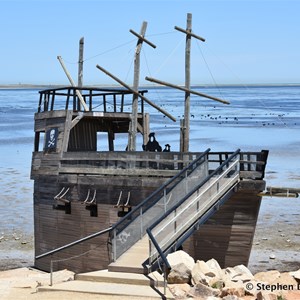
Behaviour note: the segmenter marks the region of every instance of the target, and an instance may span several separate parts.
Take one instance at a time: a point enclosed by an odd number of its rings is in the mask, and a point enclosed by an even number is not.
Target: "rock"
[[[188,294],[186,295],[189,297],[201,297],[205,299],[208,297],[215,297],[219,296],[220,292],[218,289],[214,289],[206,286],[204,284],[198,283],[198,284],[191,288]]]
[[[269,292],[265,292],[259,291],[257,294],[257,300],[276,300],[278,299],[276,294]]]
[[[168,283],[175,284],[181,284],[185,283],[189,284],[191,281],[191,270],[187,269],[186,265],[183,264],[185,263],[181,263],[173,267],[168,275],[167,280]]]
[[[240,287],[224,287],[221,291],[220,297],[224,299],[224,297],[228,296],[229,295],[239,297],[243,297],[245,294],[245,290],[243,286],[238,286]]]
[[[254,278],[253,274],[251,272],[246,266],[242,265],[237,265],[239,266],[235,266],[234,269],[237,273],[242,274],[249,275],[247,276],[252,277],[252,279]]]
[[[252,274],[251,276],[248,274],[239,274],[235,276],[231,279],[234,282],[238,282],[245,283],[250,281],[254,279],[252,278],[254,278]]]
[[[216,276],[215,272],[213,272],[207,264],[206,262],[198,260],[196,263],[197,265],[197,269],[202,272],[205,276],[211,277],[215,277]]]
[[[193,258],[188,254],[185,252],[181,250],[180,250],[173,253],[167,255],[167,259],[171,267],[171,268],[175,266],[179,263],[184,262],[191,271],[195,264],[195,263]]]
[[[225,273],[229,277],[232,282],[236,282],[243,283],[248,282],[254,279],[254,277],[249,269],[243,265],[239,265],[232,268],[226,268]]]
[[[213,277],[209,282],[209,286],[213,288],[216,288],[220,290],[225,286],[225,280],[223,279],[221,279],[217,277]]]
[[[300,280],[300,269],[294,272],[290,272],[288,273],[296,279],[296,280]]]
[[[276,258],[275,254],[271,253],[273,254],[270,254],[269,258],[271,259],[275,259]]]
[[[222,270],[218,262],[213,258],[211,259],[207,261],[206,260],[206,265],[211,269],[218,270],[216,271],[220,271]]]
[[[254,278],[255,280],[265,282],[270,284],[274,282],[279,279],[280,275],[280,272],[276,270],[271,270],[273,271],[261,272],[260,272],[254,275]]]
[[[284,285],[291,285],[295,286],[295,290],[299,289],[298,288],[298,283],[296,279],[288,272],[283,272],[285,273],[281,273],[279,278],[276,280],[276,284],[277,283]]]
[[[235,270],[235,269],[231,267],[228,267],[224,270],[226,277],[227,275],[230,280],[234,277],[240,274],[240,273]]]
[[[201,261],[197,261],[192,270],[191,275],[192,276],[191,281],[193,285],[197,285],[195,284],[200,283],[207,285],[209,284],[208,280],[204,273],[202,271],[201,265]]]
[[[185,252],[181,250],[170,254],[166,257],[171,267],[171,270],[168,276],[168,283],[178,284],[185,283],[190,283],[191,279],[191,273],[193,268],[195,264],[194,259]]]
[[[260,283],[260,285],[262,284],[266,284],[266,283],[254,280],[252,280],[243,284],[245,290],[245,294],[255,297],[256,300],[256,296],[258,292],[257,288]]]
[[[224,283],[225,288],[240,289],[238,288],[243,287],[244,289],[244,285],[241,281],[237,282],[232,281],[229,279],[227,279]]]
[[[299,300],[300,298],[300,291],[298,290],[292,290],[294,291],[290,291],[286,293],[285,292],[283,299],[286,300]]]
[[[186,297],[186,296],[191,288],[192,287],[188,284],[169,284],[168,287],[173,295],[177,298],[175,299],[185,299]]]
[[[213,258],[206,262],[206,266],[208,267],[209,271],[204,273],[205,275],[211,277],[215,277],[222,278],[223,274],[223,272],[218,262]]]
[[[228,295],[224,297],[223,296],[222,300],[240,300],[240,298],[238,296],[234,295]]]

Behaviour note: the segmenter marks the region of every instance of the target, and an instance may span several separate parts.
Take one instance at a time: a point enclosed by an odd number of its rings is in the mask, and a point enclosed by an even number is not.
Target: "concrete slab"
[[[54,286],[46,286],[38,288],[38,292],[49,291],[65,291],[104,295],[129,296],[133,296],[142,298],[146,297],[150,297],[154,299],[162,299],[163,295],[163,290],[162,288],[155,290],[149,286],[141,285],[123,284],[119,284],[100,282],[92,282],[86,281],[76,280],[57,284]],[[172,295],[168,289],[166,295],[167,299],[175,299]]]
[[[75,275],[75,280],[89,281],[96,282],[103,282],[116,283],[125,284],[140,285],[153,286],[158,287],[156,286],[163,287],[164,285],[164,279],[162,275],[157,272],[150,273],[149,275],[138,274],[134,273],[120,272],[111,272],[107,270],[98,271],[83,273]]]

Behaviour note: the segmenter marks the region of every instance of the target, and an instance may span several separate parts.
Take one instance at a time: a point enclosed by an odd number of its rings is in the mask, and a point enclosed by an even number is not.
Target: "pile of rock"
[[[299,290],[300,282],[300,270],[295,272],[283,273],[276,271],[261,272],[253,275],[249,269],[243,265],[221,269],[218,263],[215,259],[211,259],[205,262],[198,260],[196,263],[193,258],[183,251],[178,251],[168,255],[167,258],[171,268],[167,278],[169,288],[176,299],[205,299],[214,300],[221,299],[228,300],[247,299],[252,300],[256,299],[260,300],[294,299],[300,299],[300,294]]]

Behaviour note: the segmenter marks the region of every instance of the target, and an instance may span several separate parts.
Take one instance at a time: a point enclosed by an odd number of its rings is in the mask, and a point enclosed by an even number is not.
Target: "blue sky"
[[[193,84],[209,84],[236,83],[240,84],[267,83],[300,83],[300,1],[278,0],[238,0],[234,1],[216,0],[162,0],[158,1],[94,0],[22,0],[0,0],[1,8],[0,26],[1,30],[0,71],[0,84],[19,83],[42,84],[69,84],[67,79],[57,59],[57,55],[61,55],[75,82],[77,79],[78,44],[81,36],[85,38],[84,84],[114,84],[115,82],[94,67],[98,64],[128,83],[132,84],[133,72],[133,60],[136,38],[130,33],[129,28],[139,33],[143,20],[148,23],[146,37],[156,45],[156,50],[144,44],[141,59],[141,84],[145,82],[144,77],[148,76],[179,84],[184,84],[184,61],[185,35],[173,29],[174,25],[185,28],[187,13],[192,13],[192,27],[194,33],[205,38],[207,42],[192,40],[191,63],[191,79]]]

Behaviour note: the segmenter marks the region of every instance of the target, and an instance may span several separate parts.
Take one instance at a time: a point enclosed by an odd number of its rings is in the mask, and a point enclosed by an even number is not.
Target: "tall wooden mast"
[[[198,39],[204,42],[206,40],[192,33],[192,14],[188,12],[187,17],[187,23],[186,30],[180,28],[175,25],[175,29],[182,32],[186,34],[186,40],[185,63],[185,89],[186,87],[185,96],[185,103],[184,118],[181,122],[181,133],[180,152],[189,152],[189,146],[190,124],[190,71],[190,67],[191,45],[191,38],[193,37]]]
[[[138,40],[135,52],[134,63],[134,76],[133,85],[132,89],[137,92],[138,92],[140,73],[140,54],[143,42],[145,42],[151,46],[151,47],[156,48],[156,46],[144,38],[147,26],[147,22],[144,21],[141,28],[140,33],[141,34],[138,34],[132,30],[130,30],[131,33],[138,37]],[[138,98],[139,98],[137,94],[134,94],[133,97],[132,108],[132,112],[131,119],[129,127],[128,146],[128,151],[136,151],[136,136],[138,123],[137,125],[138,103]]]
[[[84,43],[84,37],[82,37],[79,42],[79,52],[78,69],[78,87],[82,87],[83,85],[83,61]]]
[[[190,92],[186,90],[185,95],[185,101],[184,120],[183,141],[183,149],[179,149],[183,152],[188,152],[189,150],[189,143],[190,121]],[[186,42],[185,63],[185,85],[186,89],[190,90],[190,63],[191,41],[191,36],[190,34],[186,34]],[[187,26],[186,31],[190,33],[192,29],[192,16],[189,12],[187,15]]]

